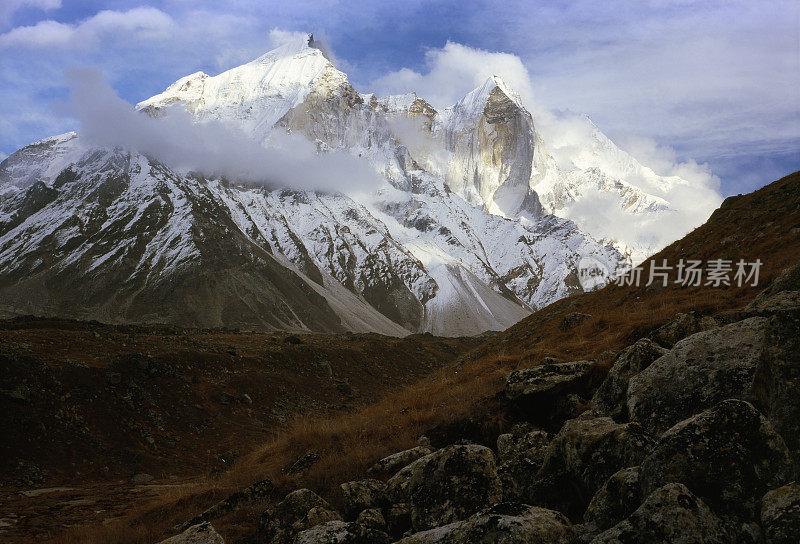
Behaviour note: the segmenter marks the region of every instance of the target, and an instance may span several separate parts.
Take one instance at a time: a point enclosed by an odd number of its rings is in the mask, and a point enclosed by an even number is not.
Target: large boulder
[[[671,351],[658,359],[630,380],[627,395],[630,419],[639,422],[651,434],[660,434],[676,423],[725,399],[734,398],[749,400],[753,399],[752,382],[765,341],[768,319],[756,317],[715,329],[695,334],[677,343]]]
[[[745,312],[758,313],[772,313],[800,309],[800,263],[784,270],[773,282],[752,301],[745,308]]]
[[[569,414],[571,406],[561,406],[572,394],[584,395],[588,398],[589,391],[599,383],[600,376],[595,361],[575,361],[571,362],[549,364],[513,371],[507,377],[504,393],[510,412],[522,418],[556,430]]]
[[[606,377],[590,401],[590,407],[601,414],[609,416],[618,421],[624,421],[628,420],[627,401],[627,392],[629,381],[632,377],[648,367],[654,361],[669,351],[647,338],[643,338],[627,348],[619,355]]]
[[[396,544],[478,544],[482,543],[501,544],[572,544],[574,540],[574,531],[567,518],[558,512],[542,508],[513,503],[502,503],[474,515],[469,519],[415,534],[401,540]]]
[[[505,501],[518,501],[523,491],[533,483],[544,461],[548,443],[548,434],[544,431],[535,428],[528,424],[524,423],[515,425],[509,433],[502,434],[498,437],[497,448],[498,474],[501,480]]]
[[[258,541],[263,544],[290,544],[297,533],[324,522],[342,519],[339,515],[331,509],[329,503],[308,489],[300,489],[290,493],[280,502],[259,517],[257,532]]]
[[[718,515],[746,522],[757,519],[760,499],[767,490],[785,484],[790,477],[792,466],[790,456],[783,440],[774,430],[769,422],[749,403],[739,400],[727,400],[674,426],[665,433],[641,465],[640,479],[645,495],[670,482],[680,482],[702,499]]]
[[[586,506],[599,487],[613,474],[623,468],[638,465],[654,445],[655,441],[645,433],[638,423],[619,424],[608,417],[595,417],[589,412],[578,418],[568,421],[549,444],[544,462],[537,476],[537,480],[524,497],[528,501],[555,509],[565,513],[572,519],[577,519],[582,515]]]
[[[413,448],[390,455],[378,461],[368,469],[368,473],[373,474],[394,473],[420,458],[432,453],[433,451],[429,446],[418,446]]]
[[[636,510],[643,500],[639,479],[640,467],[628,467],[613,474],[600,488],[595,494],[589,504],[584,514],[583,519],[586,524],[591,524],[598,533],[613,526],[628,517]]]
[[[796,544],[800,542],[800,483],[792,483],[770,491],[763,496],[761,511],[761,524],[763,528],[767,544]]]
[[[159,544],[224,544],[224,540],[209,522],[204,522],[191,526],[181,533],[160,542]]]
[[[356,516],[363,510],[378,507],[383,507],[386,503],[386,483],[378,480],[370,479],[357,481],[345,483],[340,485],[346,515],[352,518]]]
[[[765,345],[758,363],[753,380],[753,391],[755,398],[755,403],[768,418],[777,432],[783,437],[794,459],[796,471],[800,471],[800,311],[775,315],[770,319],[765,340]]]
[[[481,509],[502,500],[502,491],[496,468],[494,455],[490,449],[479,445],[452,445],[444,448],[415,462],[408,484],[408,494],[411,507],[411,519],[414,530],[421,531],[465,519]]]
[[[390,538],[384,532],[368,528],[358,523],[349,523],[341,521],[330,521],[299,532],[295,537],[292,544],[390,544]]]
[[[710,317],[703,317],[694,312],[687,313],[678,313],[672,321],[659,328],[650,335],[651,339],[660,345],[667,348],[672,348],[675,344],[681,340],[699,332],[715,328],[717,325],[716,321]]]
[[[733,542],[720,519],[698,498],[694,495],[682,484],[671,483],[653,491],[641,505],[628,518],[594,538],[590,544],[729,544]]]

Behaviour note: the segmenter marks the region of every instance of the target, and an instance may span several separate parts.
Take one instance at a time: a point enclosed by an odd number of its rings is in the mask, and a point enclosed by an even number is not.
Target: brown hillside
[[[362,476],[366,467],[381,456],[412,446],[419,435],[428,434],[435,442],[470,433],[488,440],[506,426],[506,418],[493,399],[509,370],[539,364],[547,355],[572,360],[590,358],[610,362],[615,352],[671,320],[679,312],[694,311],[703,316],[743,307],[785,267],[800,260],[800,173],[795,173],[748,195],[727,199],[705,224],[652,258],[676,264],[679,259],[760,259],[764,263],[758,287],[631,287],[610,286],[601,290],[563,300],[541,310],[426,379],[361,410],[334,419],[298,422],[293,428],[237,463],[232,470],[218,477],[197,481],[196,485],[166,492],[147,506],[133,510],[125,519],[101,529],[75,528],[57,542],[146,542],[171,534],[173,525],[184,521],[229,494],[265,477],[277,483],[273,499],[299,486],[309,487],[337,502],[337,484]],[[258,504],[213,521],[230,543],[252,534],[257,515],[267,504]],[[319,452],[319,459],[302,475],[287,475],[287,468],[311,448]],[[591,315],[575,326],[565,327],[565,317],[574,313]]]

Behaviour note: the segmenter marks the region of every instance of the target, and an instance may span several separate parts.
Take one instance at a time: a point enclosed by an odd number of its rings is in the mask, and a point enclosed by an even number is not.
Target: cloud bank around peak
[[[238,128],[214,121],[198,123],[180,106],[169,107],[164,114],[155,118],[134,110],[132,106],[120,98],[106,82],[99,70],[88,68],[72,68],[66,73],[71,95],[66,107],[66,113],[78,119],[80,141],[89,145],[116,147],[139,152],[179,171],[196,171],[210,177],[224,177],[234,181],[262,184],[268,187],[350,193],[368,192],[378,187],[382,180],[369,164],[343,152],[318,153],[315,145],[300,135],[290,135],[280,130],[274,131],[266,144],[260,145]]]
[[[427,71],[422,73],[406,68],[391,72],[373,81],[370,88],[380,96],[415,92],[438,109],[451,105],[470,91],[483,83],[491,76],[498,75],[528,103],[533,99],[530,74],[519,57],[508,53],[488,51],[449,41],[441,48],[431,48],[425,52],[425,64]]]

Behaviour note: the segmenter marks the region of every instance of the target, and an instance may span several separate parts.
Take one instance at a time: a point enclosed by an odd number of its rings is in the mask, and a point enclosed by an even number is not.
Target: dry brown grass
[[[145,542],[169,534],[171,525],[183,521],[232,492],[268,476],[278,484],[277,496],[296,487],[310,487],[336,502],[338,483],[362,477],[367,466],[384,455],[413,446],[418,436],[437,425],[486,411],[486,401],[501,389],[506,375],[512,369],[539,364],[546,355],[570,360],[592,358],[608,364],[614,359],[607,350],[619,350],[671,320],[676,313],[692,310],[705,315],[742,307],[758,293],[758,288],[620,288],[612,285],[600,291],[562,300],[538,312],[474,350],[468,357],[401,391],[355,413],[331,420],[297,420],[289,431],[255,451],[218,478],[162,496],[159,500],[134,511],[117,525],[81,533],[79,529],[57,543],[89,542]],[[676,262],[678,258],[760,258],[765,262],[761,287],[800,257],[800,175],[794,174],[726,205],[711,218],[708,223],[653,257]],[[253,530],[259,504],[213,522],[231,542]],[[301,477],[289,477],[283,471],[310,448],[320,452],[320,459]],[[565,314],[570,312],[586,313],[594,316],[567,332],[559,328]],[[502,414],[495,414],[496,420],[486,423],[500,429],[504,423]]]

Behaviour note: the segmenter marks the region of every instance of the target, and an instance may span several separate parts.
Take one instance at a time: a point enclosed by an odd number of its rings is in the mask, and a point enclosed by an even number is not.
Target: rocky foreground
[[[594,361],[555,362],[510,373],[501,399],[516,424],[491,447],[462,439],[435,451],[424,436],[418,446],[377,461],[365,479],[341,484],[341,512],[309,489],[296,490],[260,516],[257,532],[249,541],[261,544],[486,544],[739,543],[796,544],[800,539],[800,264],[786,271],[745,309],[700,319],[690,314],[679,314],[675,320],[623,350],[604,380]],[[272,485],[267,480],[234,495],[183,525],[184,532],[163,543],[220,543],[224,541],[207,520],[266,494]]]

